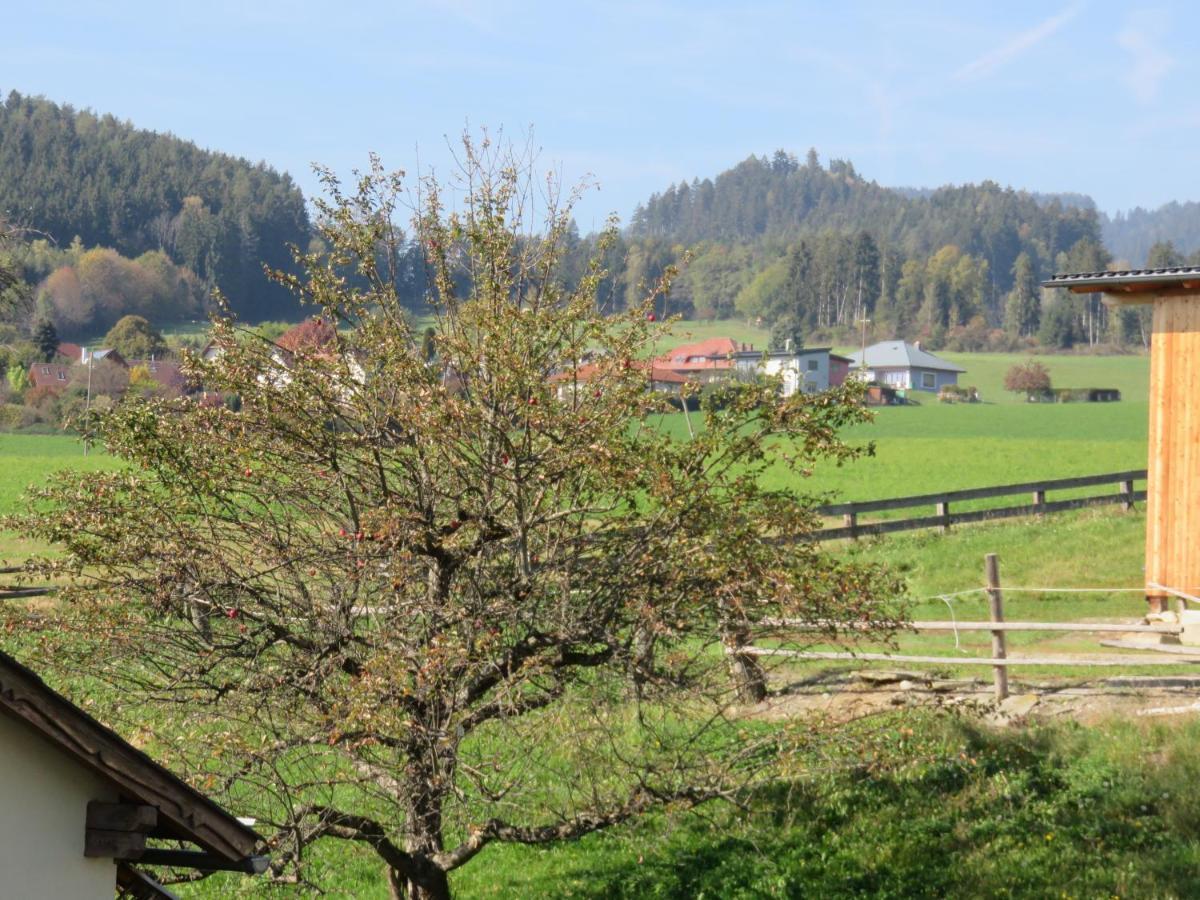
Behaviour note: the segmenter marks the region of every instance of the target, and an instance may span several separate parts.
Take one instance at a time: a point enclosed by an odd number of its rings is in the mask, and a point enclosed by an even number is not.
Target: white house
[[[958,375],[967,371],[961,367],[921,349],[919,344],[912,344],[902,341],[884,341],[865,348],[865,366],[863,360],[863,350],[851,355],[851,375],[894,388],[937,392],[942,386],[957,384]]]
[[[788,397],[798,392],[814,393],[828,389],[831,385],[840,383],[835,376],[831,380],[831,347],[819,348],[802,348],[798,350],[763,351],[748,350],[736,352],[732,354],[739,375],[750,376],[761,375],[776,376],[782,378],[782,394]]]
[[[54,691],[11,656],[0,654],[0,897],[69,900],[111,900],[116,896],[167,898],[175,896],[135,868],[140,865],[261,873],[268,860],[253,853],[263,841],[254,831]],[[178,849],[181,841],[196,849]]]

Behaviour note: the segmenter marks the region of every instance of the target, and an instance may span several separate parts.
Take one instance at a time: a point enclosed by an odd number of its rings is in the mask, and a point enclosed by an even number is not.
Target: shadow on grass
[[[705,818],[654,819],[617,836],[594,837],[573,846],[536,851],[505,849],[495,861],[507,887],[528,896],[623,897],[1096,897],[1196,897],[1200,856],[1200,797],[1194,788],[1200,773],[1200,726],[1115,723],[1105,730],[1067,726],[1003,733],[935,716],[909,717],[858,745],[855,767],[759,791],[745,812],[726,807],[708,810]]]

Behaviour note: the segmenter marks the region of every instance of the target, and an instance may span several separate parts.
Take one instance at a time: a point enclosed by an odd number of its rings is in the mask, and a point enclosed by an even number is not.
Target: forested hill
[[[812,150],[804,163],[780,150],[772,158],[753,156],[712,179],[674,185],[636,209],[630,231],[634,238],[659,237],[688,244],[706,241],[751,242],[774,238],[786,241],[827,231],[849,232],[863,230],[907,258],[931,253],[948,244],[987,261],[991,277],[1002,292],[1011,288],[1013,267],[1019,254],[1026,251],[1042,271],[1052,269],[1057,255],[1083,239],[1100,239],[1099,221],[1094,206],[1076,200],[1012,190],[991,182],[921,191],[885,188],[860,176],[850,162],[835,159],[823,167]]]
[[[127,122],[12,92],[0,108],[0,216],[20,225],[45,232],[63,247],[79,236],[84,246],[111,247],[129,258],[159,249],[210,285],[222,288],[240,315],[251,320],[296,315],[296,302],[290,293],[264,279],[262,264],[285,268],[290,263],[289,242],[305,247],[310,231],[303,197],[289,176],[260,164],[201,149],[189,141],[136,128]]]
[[[1126,213],[1118,213],[1112,217],[1105,216],[1102,220],[1104,242],[1116,259],[1124,260],[1135,267],[1145,264],[1155,244],[1170,243],[1180,254],[1191,254],[1200,249],[1200,202],[1171,202],[1153,210],[1136,208]]]

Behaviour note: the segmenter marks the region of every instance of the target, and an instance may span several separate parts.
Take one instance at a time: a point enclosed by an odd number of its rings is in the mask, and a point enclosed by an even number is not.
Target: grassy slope
[[[15,510],[26,487],[44,480],[49,473],[59,469],[70,468],[81,471],[95,471],[111,468],[114,464],[113,460],[102,453],[92,451],[85,459],[82,446],[75,438],[59,435],[17,435],[0,433],[0,516]],[[17,564],[36,551],[34,544],[11,533],[0,530],[0,565]]]
[[[1175,790],[1180,774],[1200,768],[1200,725],[1119,725],[1103,731],[1067,727],[1000,738],[952,721],[915,719],[908,713],[882,724],[879,733],[836,758],[862,764],[859,769],[822,774],[759,796],[747,814],[717,807],[710,822],[656,819],[566,846],[544,849],[493,847],[453,878],[461,896],[893,896],[1184,896],[1200,855],[1200,811],[1190,792]],[[1145,403],[1028,407],[1001,395],[996,404],[947,407],[938,405],[882,410],[876,423],[856,430],[851,439],[878,441],[879,455],[841,470],[818,471],[811,484],[858,498],[1137,467],[1145,460]],[[903,573],[915,598],[979,585],[984,552],[999,552],[1006,585],[1133,586],[1141,581],[1143,516],[1104,509],[1052,517],[1041,523],[1010,522],[964,527],[947,536],[928,531],[846,545],[846,552],[891,565]],[[23,485],[62,465],[111,466],[101,455],[83,461],[78,444],[64,437],[0,437],[0,511],[8,511]],[[386,897],[379,865],[371,855],[346,845],[324,844],[314,849],[314,873],[340,897]],[[1141,608],[1136,595],[1013,595],[1005,599],[1009,618],[1054,619],[1127,615]],[[1135,397],[1146,360],[1063,358],[1090,383],[1116,385]],[[226,896],[244,891],[273,896],[275,892],[239,878],[222,877],[179,891],[185,896]],[[986,376],[999,379],[1013,357],[971,358],[968,367],[988,397]],[[982,600],[974,595],[953,600],[958,618],[981,617]],[[903,638],[905,649],[948,651],[948,638]],[[930,600],[915,609],[918,618],[946,617],[944,603]],[[982,653],[988,639],[963,636],[963,650]],[[1143,765],[1147,753],[1175,768],[1173,772]],[[1069,641],[1042,643],[1041,649],[1079,649]],[[13,555],[12,539],[0,536],[0,557]],[[880,766],[889,757],[905,762]]]

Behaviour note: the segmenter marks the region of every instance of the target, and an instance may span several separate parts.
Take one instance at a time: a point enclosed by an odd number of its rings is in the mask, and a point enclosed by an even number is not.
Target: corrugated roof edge
[[[1163,268],[1132,270],[1122,270],[1087,273],[1060,273],[1041,283],[1042,287],[1057,288],[1115,285],[1177,280],[1191,280],[1200,276],[1200,266],[1180,266]]]

